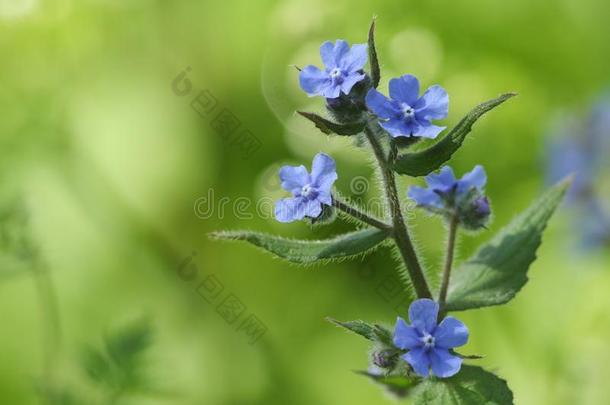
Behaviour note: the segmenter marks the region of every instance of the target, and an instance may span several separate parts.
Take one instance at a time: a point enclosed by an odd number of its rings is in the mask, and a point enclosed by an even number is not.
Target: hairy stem
[[[449,224],[449,232],[445,265],[442,277],[442,282],[438,298],[440,310],[440,314],[444,314],[444,310],[448,288],[450,280],[450,276],[454,257],[455,245],[459,221],[457,215],[453,215]]]
[[[362,222],[382,230],[392,230],[392,226],[368,214],[349,204],[335,196],[333,196],[333,206],[342,211],[346,213],[356,219]]]
[[[388,163],[381,145],[377,139],[373,130],[368,123],[365,129],[366,136],[372,148],[381,170],[384,187],[388,202],[394,231],[393,236],[402,258],[407,268],[412,283],[418,297],[421,298],[432,298],[432,296],[416,253],[401,211],[400,202],[397,191],[395,178],[392,170]]]
[[[56,363],[56,359],[59,353],[61,338],[61,331],[57,299],[53,283],[47,268],[37,262],[33,270],[35,283],[44,327],[44,350],[43,367],[45,379],[47,384],[52,385],[54,381],[54,374]]]

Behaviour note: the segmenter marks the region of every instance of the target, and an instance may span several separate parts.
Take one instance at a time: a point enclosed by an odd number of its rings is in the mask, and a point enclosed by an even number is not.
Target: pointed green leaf
[[[418,379],[413,379],[406,376],[398,375],[379,375],[371,373],[367,371],[356,371],[356,373],[368,377],[376,383],[384,386],[391,392],[400,397],[404,397],[417,385]]]
[[[374,228],[368,228],[344,234],[334,238],[325,240],[295,240],[267,234],[247,231],[233,231],[217,232],[210,235],[214,238],[229,240],[240,240],[248,242],[279,257],[295,263],[306,264],[322,260],[333,260],[351,257],[367,252],[386,239],[389,235],[389,231],[384,231]]]
[[[536,258],[536,252],[541,243],[542,234],[551,216],[561,201],[564,194],[569,185],[569,181],[564,181],[551,188],[525,211],[515,219],[488,243],[482,246],[474,256],[454,270],[449,289],[447,303],[447,310],[463,310],[506,303],[514,297],[527,281],[527,272],[530,265]]]
[[[376,336],[374,332],[374,326],[367,323],[361,320],[350,321],[342,322],[329,317],[327,317],[326,320],[336,325],[344,328],[367,339],[371,341],[376,341]]]
[[[416,405],[468,405],[472,404],[499,405],[509,405],[513,404],[513,395],[505,380],[479,367],[464,365],[458,374],[450,378],[446,379],[430,378],[426,379],[414,389],[413,396],[413,403]]]
[[[369,56],[370,72],[372,84],[374,88],[378,87],[380,80],[380,70],[375,43],[375,32],[376,20],[377,19],[373,18],[369,31],[368,36],[368,50]]]
[[[508,100],[516,95],[516,93],[507,93],[479,105],[472,110],[441,140],[430,147],[421,151],[403,154],[398,156],[394,163],[393,168],[397,173],[412,176],[424,176],[439,168],[452,157],[452,156],[461,146],[465,138],[471,130],[473,125],[482,115]]]
[[[389,330],[375,323],[374,327],[374,331],[373,331],[377,341],[381,342],[387,346],[393,346],[393,333]]]
[[[301,115],[314,123],[316,127],[326,134],[335,134],[345,136],[355,135],[363,131],[365,124],[366,123],[344,124],[337,123],[313,113],[300,111],[296,111]]]
[[[342,322],[329,317],[327,317],[326,320],[336,325],[344,328],[369,340],[383,343],[387,345],[392,345],[392,333],[385,328],[377,324],[373,325],[367,323],[361,320],[350,321]]]
[[[484,358],[484,356],[478,355],[464,355],[457,352],[453,350],[450,350],[451,353],[463,359],[472,360],[479,360]]]

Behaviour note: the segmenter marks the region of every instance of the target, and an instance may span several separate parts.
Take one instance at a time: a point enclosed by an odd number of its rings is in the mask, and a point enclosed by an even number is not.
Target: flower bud
[[[367,92],[371,86],[371,81],[369,76],[365,73],[365,78],[353,86],[348,95],[341,93],[339,97],[330,99],[326,99],[326,106],[330,114],[340,123],[354,123],[362,121],[367,110],[365,102],[365,97]]]
[[[315,218],[308,218],[312,225],[327,225],[333,222],[337,218],[336,210],[333,206],[323,205],[321,214]]]
[[[460,207],[460,223],[467,229],[476,230],[482,228],[489,221],[491,210],[489,201],[487,197],[477,193],[475,197],[466,202],[463,207]]]
[[[396,365],[398,358],[396,350],[388,349],[384,349],[373,352],[372,357],[372,361],[375,366],[385,369],[393,369]]]

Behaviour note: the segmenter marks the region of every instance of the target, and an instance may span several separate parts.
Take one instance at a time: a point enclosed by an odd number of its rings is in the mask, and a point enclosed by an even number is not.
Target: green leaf
[[[106,357],[104,353],[91,346],[87,346],[82,349],[80,360],[81,366],[86,375],[94,382],[111,386],[114,384],[114,375],[113,366],[110,360]]]
[[[32,238],[29,217],[25,204],[20,199],[11,199],[0,207],[0,279],[26,273],[34,269],[39,259],[39,254],[37,246]]]
[[[371,80],[374,88],[378,87],[380,80],[380,70],[375,43],[375,32],[376,20],[377,19],[373,18],[370,27],[368,35],[368,48]]]
[[[524,212],[517,217],[488,243],[481,247],[477,253],[471,258],[454,270],[448,293],[447,310],[462,310],[502,304],[507,302],[514,297],[527,281],[527,272],[530,265],[536,258],[536,252],[541,243],[542,235],[547,223],[561,201],[569,185],[569,181],[563,181],[548,190]]]
[[[503,103],[517,94],[515,93],[506,93],[495,99],[490,100],[479,105],[472,110],[443,138],[438,142],[428,148],[421,151],[403,154],[398,156],[394,163],[393,168],[397,173],[416,177],[426,175],[439,168],[452,157],[452,156],[461,146],[464,140],[472,128],[472,126],[482,115]]]
[[[147,379],[144,368],[145,364],[144,354],[151,345],[153,333],[152,326],[147,318],[142,318],[131,322],[109,333],[104,339],[104,346],[100,349],[90,345],[85,346],[80,359],[82,369],[92,382],[103,387],[122,392],[147,388]]]
[[[479,367],[464,365],[458,374],[447,379],[427,378],[413,390],[413,404],[418,405],[508,405],[513,404],[513,395],[505,380]]]
[[[352,257],[368,251],[383,241],[389,236],[389,232],[373,228],[368,228],[344,234],[334,238],[325,240],[295,240],[267,234],[247,231],[228,231],[212,233],[210,236],[217,239],[246,241],[279,257],[295,263],[307,264],[322,260],[333,260]]]
[[[124,367],[129,367],[137,362],[143,353],[151,346],[153,338],[153,329],[148,319],[144,318],[134,322],[109,335],[105,339],[106,350],[111,359],[118,365]]]
[[[393,333],[389,330],[375,323],[374,327],[374,331],[373,331],[377,341],[381,342],[387,346],[392,346],[393,348]]]
[[[376,336],[374,332],[374,327],[371,325],[361,320],[342,322],[329,317],[327,317],[326,320],[336,325],[344,328],[369,340],[374,341],[376,340]]]
[[[400,397],[406,396],[417,384],[418,379],[413,379],[406,376],[398,375],[379,375],[371,373],[367,371],[356,371],[356,373],[368,377],[376,383],[384,386],[391,392]]]
[[[345,136],[355,135],[363,131],[365,124],[364,122],[360,123],[355,123],[343,124],[337,123],[313,113],[300,111],[296,112],[314,123],[316,127],[326,134],[335,134]]]
[[[392,345],[392,333],[385,328],[377,324],[373,325],[367,323],[361,320],[350,321],[342,322],[329,317],[327,317],[326,320],[336,325],[344,328],[369,340],[383,343],[387,345]]]

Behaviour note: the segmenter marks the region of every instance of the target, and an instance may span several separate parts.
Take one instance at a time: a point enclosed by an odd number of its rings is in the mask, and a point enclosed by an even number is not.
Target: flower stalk
[[[431,298],[432,296],[416,253],[401,211],[400,202],[398,195],[394,173],[389,165],[382,147],[376,137],[373,129],[368,124],[365,128],[365,134],[370,144],[380,168],[382,175],[384,190],[388,200],[393,229],[393,237],[408,271],[416,293],[419,298]]]
[[[349,204],[341,199],[335,195],[333,195],[333,206],[354,218],[362,222],[382,230],[391,231],[393,230],[392,226],[374,217],[352,205]]]
[[[449,228],[446,259],[442,277],[442,282],[438,299],[440,310],[439,316],[444,317],[446,300],[454,256],[457,233],[459,225],[459,218],[457,214],[454,214],[449,223]]]
[[[47,385],[53,385],[57,359],[61,346],[61,330],[57,298],[53,282],[48,270],[42,263],[35,263],[33,271],[34,279],[39,301],[40,308],[45,330],[43,336],[44,339],[43,364],[44,375]]]

